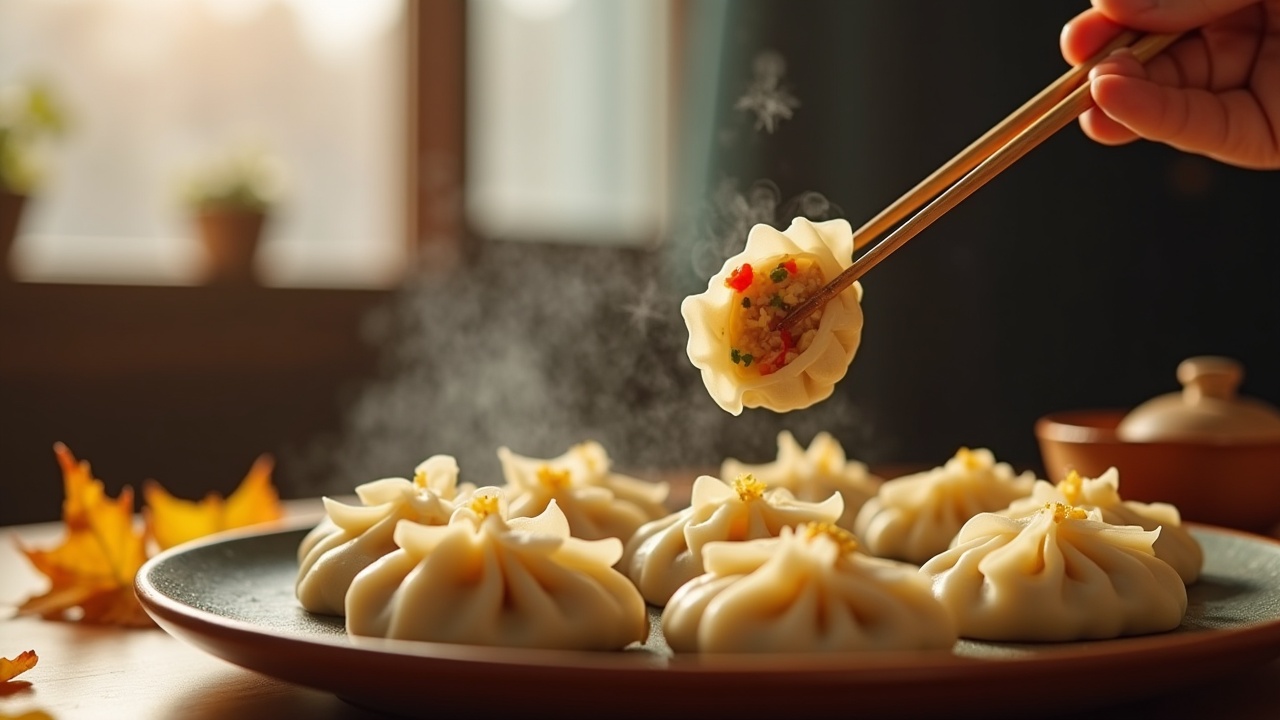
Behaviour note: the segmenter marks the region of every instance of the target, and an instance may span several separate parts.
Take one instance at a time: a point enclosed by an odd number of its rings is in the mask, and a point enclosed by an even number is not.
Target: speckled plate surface
[[[1192,525],[1207,554],[1202,580],[1189,588],[1189,608],[1182,626],[1169,634],[1106,641],[1056,644],[1003,644],[960,641],[951,652],[672,657],[656,628],[645,648],[613,653],[543,651],[347,638],[341,619],[314,616],[301,609],[294,596],[297,546],[308,528],[225,536],[171,550],[149,561],[137,575],[137,591],[144,607],[166,631],[228,661],[277,678],[332,692],[358,705],[406,716],[491,717],[494,710],[521,710],[524,716],[591,717],[774,717],[833,712],[841,716],[998,715],[1070,711],[1143,697],[1209,680],[1280,656],[1280,541],[1228,530]]]

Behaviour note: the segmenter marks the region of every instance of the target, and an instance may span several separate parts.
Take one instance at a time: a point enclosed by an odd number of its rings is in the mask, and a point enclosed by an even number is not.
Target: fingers
[[[1112,121],[1145,138],[1166,143],[1183,150],[1208,154],[1220,153],[1229,140],[1228,113],[1223,100],[1208,91],[1197,89],[1179,89],[1162,86],[1143,77],[1109,74],[1093,77],[1091,91],[1099,109]]]
[[[1088,136],[1098,142],[1108,145],[1121,145],[1137,139],[1138,135],[1128,126],[1114,118],[1098,102],[1095,94],[1094,99],[1097,106],[1088,110],[1082,114],[1079,121],[1082,129]],[[1146,68],[1131,54],[1125,51],[1119,51],[1097,65],[1090,73],[1091,83],[1106,75],[1146,80]]]
[[[1092,0],[1093,9],[1119,25],[1149,32],[1178,32],[1193,29],[1249,6],[1258,4],[1261,0]]]
[[[1094,7],[1081,13],[1065,24],[1060,35],[1060,47],[1064,58],[1073,66],[1085,62],[1126,27],[1155,32],[1181,31],[1200,27],[1216,20],[1222,20],[1214,25],[1228,33],[1239,26],[1250,32],[1257,27],[1262,9],[1261,0],[1093,0]]]
[[[1064,26],[1060,36],[1060,45],[1063,56],[1071,65],[1079,65],[1090,58],[1121,32],[1124,28],[1095,10],[1086,10],[1075,17]]]
[[[1170,88],[1143,78],[1112,74],[1096,77],[1091,82],[1091,92],[1100,110],[1109,118],[1139,136],[1166,144],[1187,152],[1197,153],[1243,167],[1259,169],[1280,168],[1280,144],[1275,141],[1274,129],[1256,97],[1247,90],[1240,89],[1217,93],[1199,88]]]
[[[1112,146],[1123,145],[1138,139],[1137,135],[1123,125],[1108,117],[1104,112],[1097,108],[1091,108],[1081,115],[1079,119],[1080,126],[1087,136],[1099,143]]]
[[[1260,52],[1257,35],[1266,22],[1262,0],[1092,0],[1093,8],[1081,13],[1064,26],[1060,39],[1063,57],[1075,66],[1085,62],[1126,28],[1152,32],[1178,32],[1199,28],[1144,66],[1124,51],[1102,60],[1090,75],[1090,90],[1096,106],[1080,116],[1081,127],[1089,137],[1106,145],[1119,145],[1141,137],[1245,167],[1280,167],[1280,126],[1258,87],[1275,87],[1258,81],[1253,75]]]

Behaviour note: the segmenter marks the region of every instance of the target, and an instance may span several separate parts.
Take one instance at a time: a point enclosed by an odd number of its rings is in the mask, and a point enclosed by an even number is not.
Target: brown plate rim
[[[507,686],[551,692],[571,678],[577,692],[616,699],[629,693],[647,702],[644,717],[693,692],[716,709],[752,716],[784,710],[789,694],[803,688],[813,708],[856,693],[861,708],[890,716],[902,707],[889,704],[905,690],[946,690],[946,704],[914,697],[905,711],[955,710],[960,699],[987,701],[983,713],[1018,707],[1070,676],[1075,687],[1086,677],[1101,683],[1092,695],[1060,698],[1059,709],[1081,707],[1151,695],[1280,656],[1280,613],[1268,620],[1239,627],[1052,646],[1052,652],[1031,652],[1008,658],[964,658],[949,651],[754,655],[680,655],[666,660],[650,654],[516,649],[422,642],[276,634],[266,627],[201,609],[172,598],[151,583],[151,573],[194,549],[277,534],[305,532],[313,523],[294,523],[222,534],[165,551],[148,561],[136,576],[136,592],[145,610],[169,633],[223,659],[279,679],[328,690],[363,705],[405,714],[412,696],[397,695],[396,679],[435,677],[465,683],[500,677]],[[1187,523],[1199,532],[1225,534],[1280,550],[1279,540],[1231,529]],[[993,684],[1013,688],[990,705]],[[1134,669],[1162,675],[1134,683]],[[1187,673],[1188,665],[1199,666],[1201,673]],[[575,716],[569,707],[560,715]]]

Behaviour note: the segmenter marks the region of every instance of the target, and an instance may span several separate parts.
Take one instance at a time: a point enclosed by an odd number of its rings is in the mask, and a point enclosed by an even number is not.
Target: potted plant
[[[29,206],[29,198],[38,189],[44,178],[42,154],[48,142],[62,133],[65,128],[64,114],[51,91],[44,84],[33,83],[0,88],[0,276],[8,276],[8,262],[25,207]]]
[[[187,199],[206,258],[204,279],[208,284],[256,284],[254,260],[279,192],[280,176],[277,164],[273,158],[260,151],[246,150],[233,153],[214,161],[198,172],[187,188]]]

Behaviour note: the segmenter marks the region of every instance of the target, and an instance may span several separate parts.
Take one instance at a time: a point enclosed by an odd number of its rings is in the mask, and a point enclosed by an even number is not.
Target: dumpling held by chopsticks
[[[852,263],[853,235],[850,225],[842,219],[816,223],[797,217],[785,232],[761,223],[751,229],[743,252],[728,259],[720,272],[710,279],[707,292],[687,297],[680,308],[690,333],[687,352],[713,399],[725,410],[737,416],[744,407],[764,407],[780,413],[806,408],[832,395],[835,383],[843,378],[859,344],[863,322],[861,307],[862,286],[855,283],[788,331],[778,325],[787,314]]]

